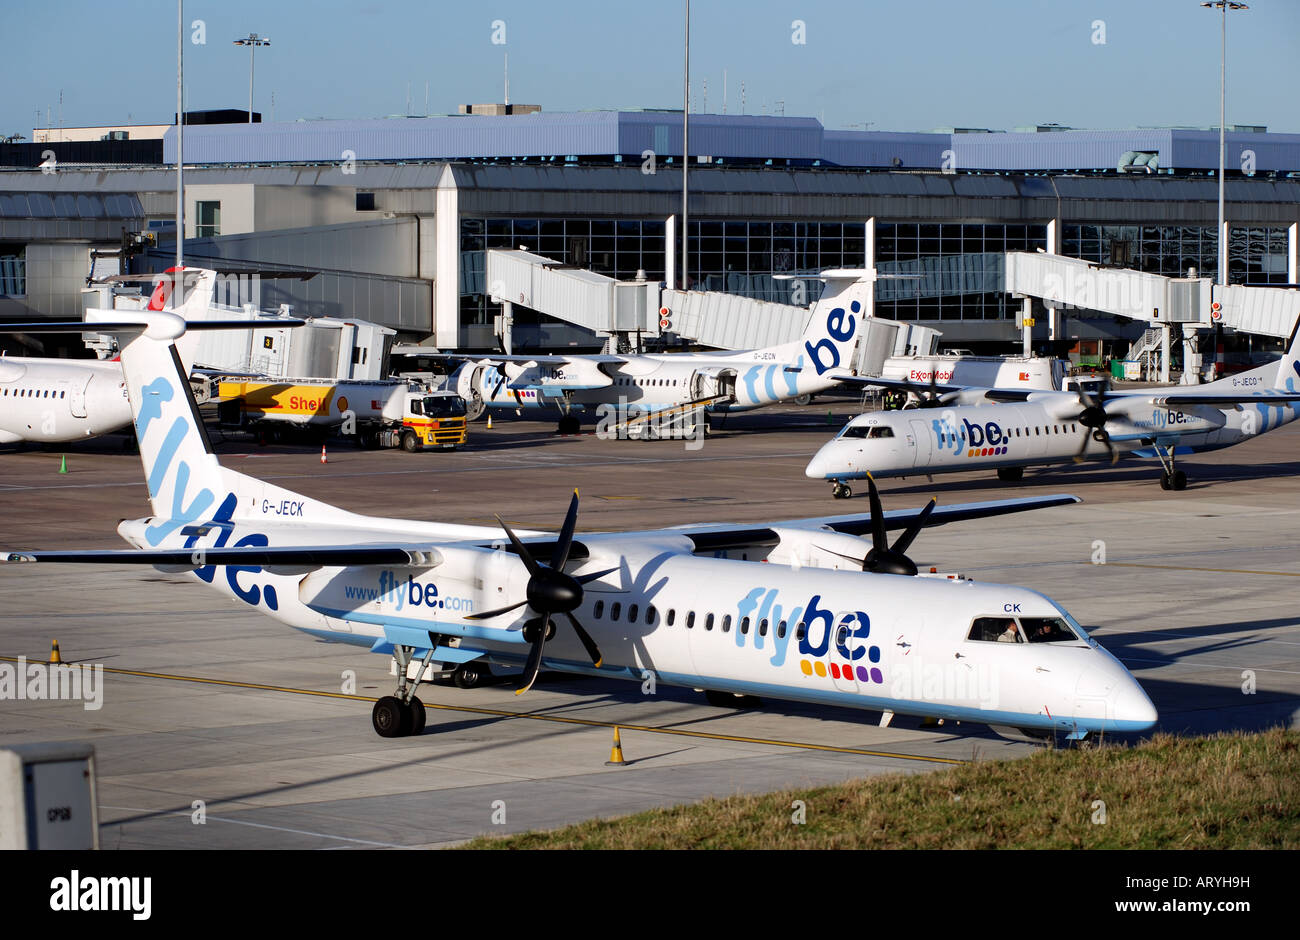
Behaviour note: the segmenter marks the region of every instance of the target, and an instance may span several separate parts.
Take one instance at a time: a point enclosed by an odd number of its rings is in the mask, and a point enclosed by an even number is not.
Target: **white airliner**
[[[488,408],[520,410],[559,410],[559,432],[572,433],[579,429],[579,412],[591,411],[620,425],[637,414],[644,421],[692,414],[700,409],[714,414],[745,411],[829,390],[839,383],[830,373],[851,366],[867,300],[874,287],[867,270],[836,269],[818,275],[826,284],[799,341],[760,349],[724,352],[619,355],[493,355],[470,358],[454,372],[450,385],[466,400],[471,420]]]
[[[996,468],[999,479],[1010,482],[1021,480],[1025,466],[1104,458],[1115,461],[1121,453],[1160,459],[1162,489],[1183,490],[1188,477],[1174,465],[1176,456],[1231,446],[1294,421],[1300,396],[1300,324],[1282,360],[1193,389],[1160,388],[1153,391],[1098,392],[1095,398],[1082,388],[1078,393],[1007,389],[982,389],[939,385],[930,392],[931,407],[859,415],[818,451],[806,468],[807,477],[831,482],[836,499],[851,496],[848,480],[876,477],[922,475]],[[1004,403],[943,407],[943,397],[952,395]],[[845,378],[862,384],[903,387],[883,379]]]
[[[362,516],[224,468],[212,453],[172,345],[186,324],[168,313],[137,314],[145,329],[126,344],[121,354],[154,515],[117,527],[135,551],[10,552],[7,562],[135,563],[188,573],[239,601],[317,638],[355,644],[394,658],[399,667],[396,692],[377,701],[371,717],[378,734],[391,737],[422,731],[426,712],[415,693],[432,663],[486,662],[524,668],[519,693],[530,688],[542,668],[643,682],[652,674],[661,683],[881,711],[883,725],[899,713],[984,723],[1047,736],[1146,731],[1158,716],[1141,687],[1057,602],[1026,588],[921,577],[904,553],[922,527],[1077,502],[1073,496],[1048,496],[884,513],[874,497],[871,514],[740,525],[707,525],[574,536],[579,501],[575,492],[559,534]],[[890,547],[887,529],[906,529]]]
[[[0,356],[0,444],[73,442],[121,430],[131,423],[131,412],[120,362],[116,361]],[[183,304],[167,306],[174,293],[174,269],[168,271],[171,277],[160,277],[146,307],[150,310],[174,309],[190,322],[204,318],[215,288],[215,272],[188,268],[194,275],[193,285]],[[187,370],[192,363],[198,334],[182,338],[178,347]],[[118,314],[118,310],[87,311],[87,323]]]

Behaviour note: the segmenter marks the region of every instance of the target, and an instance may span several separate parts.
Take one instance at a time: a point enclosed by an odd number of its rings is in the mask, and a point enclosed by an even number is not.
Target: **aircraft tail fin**
[[[215,456],[190,389],[188,377],[175,342],[185,334],[185,322],[173,313],[157,310],[142,314],[147,326],[122,347],[121,360],[132,408],[133,420],[154,517],[144,532],[149,547],[157,547],[186,527],[200,521],[274,517],[279,521],[343,519],[350,513],[222,467]]]
[[[868,270],[838,269],[821,272],[820,278],[825,282],[825,289],[813,308],[796,355],[807,357],[807,363],[820,375],[835,369],[846,370],[852,367],[856,344],[865,331],[863,323],[874,286]]]

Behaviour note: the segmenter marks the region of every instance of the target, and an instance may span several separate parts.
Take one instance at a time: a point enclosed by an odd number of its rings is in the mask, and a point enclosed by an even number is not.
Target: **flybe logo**
[[[409,573],[405,582],[400,581],[393,571],[385,570],[380,573],[376,588],[366,584],[344,584],[344,598],[350,601],[390,604],[396,612],[408,607],[414,609],[422,607],[432,610],[448,610],[465,613],[473,612],[473,602],[471,598],[449,595],[441,595],[435,582],[418,582]]]
[[[805,348],[809,358],[819,376],[832,369],[839,367],[841,363],[840,346],[853,338],[855,330],[855,321],[853,316],[847,314],[843,307],[834,307],[827,316],[825,330],[829,338],[824,338],[815,343],[805,342]],[[855,314],[861,312],[861,304],[855,300],[850,305],[849,309]]]
[[[750,642],[755,650],[764,650],[770,639],[772,651],[769,661],[772,666],[781,667],[786,661],[792,637],[796,637],[801,672],[807,676],[880,684],[885,680],[880,668],[881,650],[868,642],[870,635],[870,617],[863,611],[834,611],[822,606],[823,595],[814,595],[804,604],[787,608],[779,603],[777,589],[755,588],[737,604],[738,626],[734,633],[737,646],[742,648]]]
[[[1009,437],[997,422],[990,421],[982,424],[963,419],[960,427],[950,420],[934,419],[931,424],[937,447],[941,450],[947,449],[958,455],[965,449],[968,457],[997,456],[1007,453]]]
[[[169,517],[148,526],[144,535],[151,546],[157,546],[169,535],[181,527],[194,521],[215,502],[215,494],[209,489],[201,488],[187,504],[186,499],[192,472],[188,461],[176,458],[181,446],[192,429],[188,415],[178,415],[170,426],[162,443],[156,450],[150,445],[153,457],[147,481],[151,497],[161,497],[163,486],[175,465],[172,495],[172,507]],[[136,419],[138,439],[144,441],[151,422],[162,417],[163,405],[176,397],[176,390],[166,379],[160,377],[143,387],[142,401]]]

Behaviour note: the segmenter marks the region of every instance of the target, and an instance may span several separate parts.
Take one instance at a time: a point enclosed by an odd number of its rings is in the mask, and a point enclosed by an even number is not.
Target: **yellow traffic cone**
[[[66,453],[61,458],[61,463],[60,468],[58,472],[62,474],[68,473],[67,466]]]
[[[62,661],[58,641],[53,639],[52,649],[49,661],[50,664],[62,664]]]
[[[613,742],[610,759],[606,761],[606,765],[613,766],[624,766],[626,763],[623,755],[619,727],[615,725]]]
[[[486,429],[491,430],[492,428],[492,417],[490,411],[487,417]]]

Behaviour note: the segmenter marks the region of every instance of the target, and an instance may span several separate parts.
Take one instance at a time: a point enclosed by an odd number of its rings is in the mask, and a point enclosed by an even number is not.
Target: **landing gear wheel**
[[[413,453],[419,450],[421,445],[418,435],[414,431],[408,430],[403,432],[401,439],[401,445],[403,450],[409,453]]]
[[[834,483],[832,490],[832,496],[836,499],[845,499],[851,497],[852,493],[851,489],[847,484],[841,483]]]
[[[1022,480],[1024,475],[1024,468],[1020,467],[1010,467],[1006,468],[998,468],[997,475],[999,480],[1005,482],[1018,482]]]
[[[395,696],[384,696],[377,701],[372,712],[372,723],[376,732],[382,737],[393,738],[410,734],[413,720],[410,710]]]
[[[581,425],[578,418],[572,415],[565,415],[559,419],[557,426],[557,434],[579,434]]]
[[[483,685],[491,675],[489,667],[485,664],[474,662],[468,662],[459,666],[453,673],[453,682],[460,689],[471,689]]]
[[[417,735],[421,734],[425,727],[427,715],[426,710],[421,700],[413,695],[406,707],[408,709],[411,721],[409,734],[413,735]]]
[[[1176,491],[1186,490],[1187,480],[1185,472],[1177,469],[1172,475],[1171,480],[1171,488]]]
[[[797,405],[806,406],[811,403],[813,396],[810,394],[803,394],[795,397],[794,401]]]
[[[1171,490],[1172,486],[1169,472],[1163,472],[1160,481],[1161,488],[1164,490]]]

